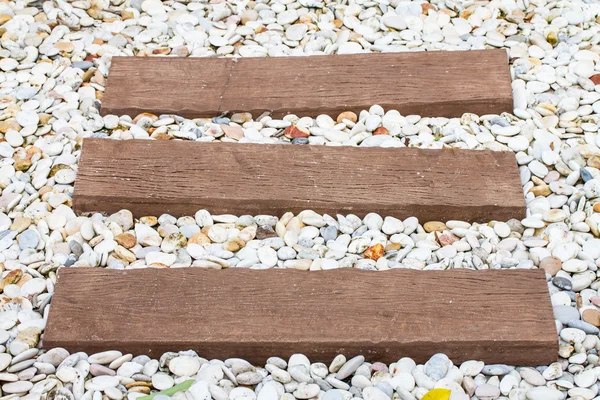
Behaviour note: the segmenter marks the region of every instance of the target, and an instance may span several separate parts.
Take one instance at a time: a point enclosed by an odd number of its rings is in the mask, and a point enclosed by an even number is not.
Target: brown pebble
[[[382,244],[378,243],[366,249],[363,254],[367,258],[377,261],[384,253],[384,247]]]
[[[447,229],[446,225],[442,222],[438,221],[429,221],[424,224],[423,227],[426,232],[442,232]]]
[[[460,240],[460,239],[449,231],[446,231],[441,234],[436,231],[436,234],[438,242],[443,246],[451,245],[453,243]]]
[[[221,124],[220,126],[224,133],[226,137],[237,140],[243,139],[244,135],[243,129],[239,126],[235,125],[229,125]]]
[[[388,135],[389,133],[389,131],[384,127],[379,127],[374,130],[376,131],[373,131],[373,135]]]
[[[9,229],[21,233],[31,225],[31,218],[22,216],[17,216],[13,221]]]
[[[132,124],[136,124],[143,118],[150,118],[153,123],[159,119],[157,115],[150,113],[144,112],[135,116],[135,117],[132,122],[134,123]]]
[[[137,381],[139,382],[133,382],[125,385],[126,388],[129,389],[135,387],[150,387],[153,385],[149,382],[141,382]]]
[[[31,160],[28,159],[16,158],[13,167],[18,171],[26,171],[30,168],[32,164]]]
[[[133,11],[121,10],[121,18],[124,20],[132,19],[136,16],[135,15]]]
[[[256,239],[260,240],[268,238],[277,237],[277,233],[275,232],[271,226],[266,225],[264,226],[258,226],[256,232]]]
[[[437,10],[437,8],[433,5],[429,3],[421,3],[422,13],[422,14],[427,15],[428,15],[429,10]]]
[[[400,243],[396,243],[390,242],[385,247],[385,251],[392,251],[401,249],[401,245]]]
[[[596,203],[593,207],[593,211],[595,212],[599,212],[600,214],[600,202],[598,203]]]
[[[310,136],[310,132],[306,129],[295,125],[291,125],[285,129],[284,134],[287,137],[292,139],[297,138],[307,138]]]
[[[533,193],[536,197],[541,196],[545,197],[549,196],[552,192],[549,186],[547,185],[540,185],[534,187],[529,190],[529,192]]]
[[[52,177],[58,172],[62,170],[69,170],[73,169],[69,166],[65,164],[55,164],[51,169],[48,176],[51,177]]]
[[[73,43],[69,42],[57,42],[54,47],[61,51],[68,52],[72,52],[74,48]]]
[[[245,246],[246,242],[245,241],[237,237],[230,240],[224,244],[224,249],[228,251],[235,252],[239,250]]]
[[[21,269],[15,269],[7,274],[1,281],[0,279],[0,290],[3,290],[6,285],[18,283],[21,279],[23,275],[23,273]]]
[[[600,74],[595,74],[589,78],[595,85],[599,85],[600,83]]]
[[[117,243],[127,249],[129,249],[136,245],[136,240],[135,236],[129,233],[123,233],[118,235],[113,239],[117,242]]]
[[[202,232],[198,232],[188,239],[188,244],[196,244],[200,245],[205,244],[210,244],[211,242],[209,238],[206,234]]]
[[[539,267],[543,269],[549,274],[552,276],[555,276],[557,272],[561,270],[562,266],[562,264],[561,260],[556,257],[552,256],[547,256],[549,257],[546,257],[540,261]]]
[[[337,118],[337,123],[342,123],[344,119],[350,120],[351,122],[356,123],[358,118],[356,114],[353,112],[349,111],[345,111],[345,112],[340,113]]]
[[[594,168],[599,169],[600,169],[600,156],[596,155],[594,155],[587,160],[587,165]]]
[[[10,15],[6,14],[0,14],[0,25],[1,25],[11,20],[13,18]]]
[[[20,131],[21,128],[19,124],[17,123],[15,119],[9,119],[4,121],[0,121],[0,133],[7,133],[7,131],[12,129],[13,130]]]
[[[173,138],[167,134],[169,133],[164,132],[160,132],[156,133],[156,132],[151,135],[151,136],[153,139],[160,140],[170,140]]]
[[[252,120],[252,116],[251,114],[246,112],[247,113],[236,113],[231,116],[230,120],[239,124],[242,124],[251,120]]]
[[[597,327],[600,327],[600,313],[598,310],[592,309],[587,309],[583,311],[582,315],[582,319],[586,322],[591,324]]]
[[[128,390],[130,393],[133,392],[148,394],[149,394],[151,390],[150,387],[140,386],[137,386],[133,387]]]
[[[39,154],[41,155],[42,154],[42,150],[39,148],[34,146],[30,146],[26,151],[26,155],[28,159],[31,159],[34,155]]]

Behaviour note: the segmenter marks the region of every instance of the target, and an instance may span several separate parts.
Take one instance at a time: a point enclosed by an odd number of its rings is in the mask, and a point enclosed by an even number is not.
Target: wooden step
[[[511,83],[507,53],[504,49],[472,51],[445,51],[293,57],[239,58],[113,57],[100,114],[135,115],[144,112],[159,114],[174,114],[190,118],[216,116],[226,112],[250,112],[256,117],[265,111],[272,111],[275,118],[291,113],[301,116],[331,115],[335,118],[343,110],[357,113],[377,103],[386,109],[396,109],[404,115],[414,114],[439,117],[458,117],[467,112],[480,115],[513,111]]]
[[[223,143],[202,143],[187,141],[172,141],[84,139],[73,199],[74,209],[79,213],[101,212],[112,213],[127,208],[137,217],[167,213],[177,216],[190,215],[203,208],[217,214],[253,215],[266,214],[279,216],[288,211],[296,213],[306,209],[333,215],[353,213],[362,216],[370,212],[401,218],[416,216],[422,221],[441,220],[492,221],[526,217],[526,208],[515,157],[512,152],[457,150],[428,150],[412,148],[371,148]]]
[[[556,329],[545,276],[543,270],[421,271],[398,269],[379,272],[345,269],[307,272],[287,269],[254,270],[238,268],[224,270],[209,270],[200,268],[111,270],[98,268],[61,268],[43,340],[44,348],[64,347],[71,352],[82,351],[89,353],[117,349],[125,353],[142,354],[158,357],[164,352],[193,349],[206,359],[240,357],[260,365],[270,356],[288,357],[294,353],[303,353],[313,361],[330,362],[336,354],[342,353],[348,356],[363,354],[369,359],[390,363],[408,355],[421,363],[437,352],[444,352],[456,363],[471,359],[514,365],[547,365],[557,360]]]

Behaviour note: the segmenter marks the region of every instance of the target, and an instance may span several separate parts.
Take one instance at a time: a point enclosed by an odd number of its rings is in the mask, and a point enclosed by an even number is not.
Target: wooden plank
[[[236,268],[225,270],[209,270],[197,268],[163,270],[153,269],[112,270],[95,268],[61,268],[42,345],[46,348],[63,347],[72,352],[83,351],[88,353],[116,349],[126,352],[157,357],[166,351],[193,349],[207,359],[216,358],[241,357],[257,364],[264,363],[269,356],[289,357],[293,353],[304,353],[313,361],[329,362],[338,353],[350,356],[362,354],[372,361],[394,362],[405,355],[422,363],[436,352],[444,352],[456,363],[471,359],[515,365],[547,365],[557,360],[557,335],[545,276],[543,270],[421,271],[399,269],[377,272],[346,269],[307,272],[287,269],[255,270]]]
[[[465,112],[484,114],[510,112],[513,108],[511,84],[507,53],[504,49],[469,51],[443,51],[298,57],[240,58],[113,57],[100,114],[133,115],[143,112],[159,114],[175,114],[190,118],[215,116],[225,112],[249,111],[256,117],[265,111],[272,111],[275,118],[291,113],[301,116],[314,116],[325,113],[335,117],[342,111],[353,111],[357,113],[377,103],[386,109],[396,109],[404,115],[415,114],[426,116],[460,117]]]
[[[370,212],[402,218],[417,216],[421,221],[454,219],[472,221],[523,219],[527,213],[515,156],[512,152],[457,150],[430,150],[411,148],[368,148],[222,143],[203,143],[184,141],[170,141],[85,139],[76,180],[73,201],[77,213],[101,212],[112,213],[127,208],[136,216],[170,214],[175,216],[192,215],[198,210],[205,208],[214,213],[281,215],[289,210],[296,213],[306,209],[333,215],[353,213],[362,216]]]

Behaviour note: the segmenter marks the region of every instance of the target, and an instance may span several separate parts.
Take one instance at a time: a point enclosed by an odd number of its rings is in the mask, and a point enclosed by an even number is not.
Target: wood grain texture
[[[401,218],[416,216],[422,221],[452,219],[487,222],[494,220],[523,219],[526,215],[526,207],[514,154],[509,152],[458,150],[429,150],[410,148],[370,148],[222,143],[203,143],[184,141],[171,141],[84,139],[73,198],[74,209],[79,213],[102,212],[111,213],[128,208],[137,217],[167,213],[177,216],[192,215],[199,209],[207,209],[213,213],[281,215],[289,211],[296,213],[308,209],[332,215],[353,213],[362,216],[370,212]]]
[[[341,112],[350,110],[357,113],[377,103],[386,109],[396,109],[405,115],[414,114],[439,117],[459,117],[467,111],[479,115],[512,111],[513,105],[508,59],[505,49],[496,50],[448,51],[291,57],[250,58],[113,57],[100,114],[133,115],[143,112],[180,115],[188,118],[213,117],[227,111],[231,112],[248,111],[256,117],[264,111],[271,111],[276,118],[292,113],[302,116],[314,116],[325,113],[335,117]]]
[[[43,340],[43,348],[63,347],[72,352],[83,351],[89,353],[117,349],[121,351],[158,357],[165,351],[193,349],[206,359],[240,357],[261,365],[270,356],[288,357],[294,353],[304,353],[314,362],[330,362],[337,353],[352,356],[362,353],[370,361],[394,362],[405,355],[423,363],[434,353],[444,352],[456,363],[472,359],[515,365],[547,365],[557,360],[557,337],[547,284],[543,270],[421,271],[400,269],[377,272],[346,269],[308,272],[282,269],[260,270],[241,269],[209,270],[194,268],[162,270],[156,269],[111,270],[95,268],[61,268]]]

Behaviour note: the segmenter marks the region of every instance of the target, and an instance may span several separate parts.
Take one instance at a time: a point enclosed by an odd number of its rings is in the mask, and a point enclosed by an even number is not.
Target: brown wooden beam
[[[309,272],[285,269],[255,270],[236,268],[225,270],[208,270],[197,268],[112,270],[97,268],[61,268],[43,340],[44,348],[64,347],[71,352],[82,351],[89,353],[115,349],[125,352],[159,357],[163,352],[193,349],[206,359],[240,357],[260,365],[270,356],[288,357],[294,353],[303,353],[313,361],[329,362],[339,353],[351,356],[362,354],[372,361],[394,362],[403,357],[412,357],[418,362],[425,362],[433,353],[444,352],[456,363],[472,359],[515,365],[547,365],[557,360],[558,347],[554,319],[544,272],[540,270],[422,271],[399,269],[378,272],[347,269]]]
[[[466,112],[478,114],[498,114],[512,111],[513,103],[507,51],[499,49],[471,51],[445,51],[293,57],[239,58],[113,57],[101,110],[102,115],[110,114],[134,116],[142,112],[179,115],[190,118],[215,116],[225,112],[250,112],[256,117],[264,111],[272,111],[276,118],[293,112],[300,116],[326,114],[336,117],[341,111],[353,111],[357,113],[377,103],[386,109],[396,109],[404,115],[415,114],[438,117],[459,117]]]
[[[77,213],[101,212],[112,213],[124,209],[130,209],[136,217],[169,213],[175,216],[192,215],[203,207],[214,213],[281,215],[289,210],[296,213],[309,208],[319,213],[365,215],[370,212],[401,218],[416,216],[423,222],[449,219],[487,222],[494,220],[523,219],[526,215],[526,207],[514,154],[509,152],[458,150],[428,150],[412,148],[369,148],[221,143],[202,143],[186,141],[170,141],[85,139],[76,180],[73,201]]]

